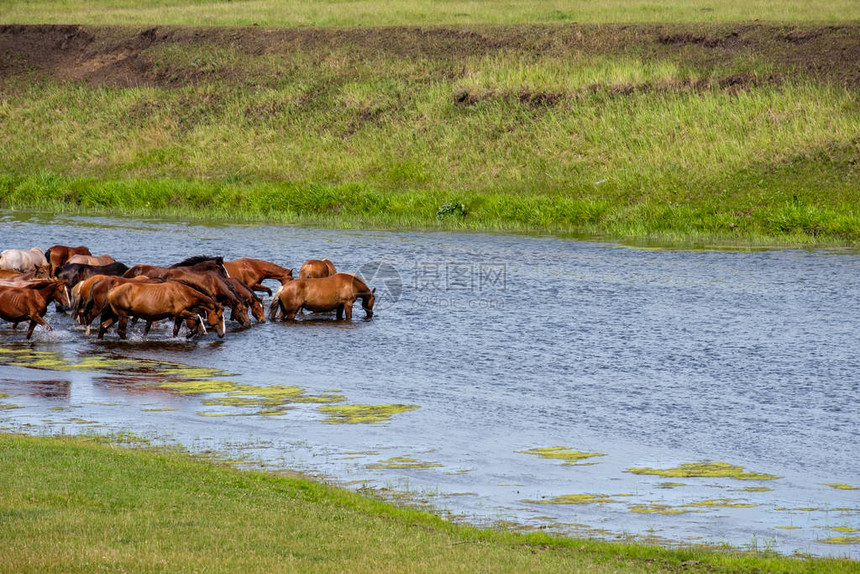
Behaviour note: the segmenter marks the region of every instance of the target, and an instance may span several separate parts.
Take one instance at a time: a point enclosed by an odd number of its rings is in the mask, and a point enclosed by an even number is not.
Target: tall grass
[[[599,2],[584,0],[465,0],[440,2],[431,0],[359,0],[347,2],[340,0],[162,0],[142,2],[129,0],[5,0],[0,5],[0,23],[79,23],[95,25],[129,24],[134,25],[272,26],[276,27],[442,25],[483,23],[498,24],[543,23],[610,23],[764,21],[779,22],[843,22],[860,20],[860,8],[855,0],[831,0],[811,2],[804,0],[636,0],[610,0]]]

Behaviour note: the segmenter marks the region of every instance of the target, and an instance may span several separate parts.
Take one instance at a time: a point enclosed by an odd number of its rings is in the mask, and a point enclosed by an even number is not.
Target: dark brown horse
[[[338,273],[324,278],[299,279],[285,283],[277,291],[270,305],[269,316],[271,320],[276,319],[280,310],[287,320],[294,320],[297,313],[303,309],[316,312],[335,311],[338,320],[345,314],[347,320],[352,318],[352,307],[356,299],[360,298],[367,317],[372,317],[375,298],[375,288],[371,290],[359,277],[346,273]]]
[[[66,264],[82,264],[96,266],[108,265],[116,260],[112,256],[105,254],[98,256],[76,254],[71,256],[67,261]]]
[[[214,329],[219,337],[223,337],[225,332],[223,307],[213,299],[193,288],[174,281],[153,284],[133,281],[115,287],[108,292],[108,300],[111,316],[105,317],[104,313],[99,332],[100,340],[114,321],[118,322],[117,332],[121,339],[126,339],[128,320],[130,316],[142,318],[149,322],[170,318],[174,320],[173,337],[177,336],[182,321],[192,320],[197,327],[187,336],[192,336],[198,332],[206,333],[203,316],[210,327]]]
[[[327,259],[319,260],[307,260],[301,267],[299,273],[299,278],[318,278],[327,277],[333,275],[337,272],[333,263]]]
[[[96,275],[101,275],[122,276],[129,268],[124,264],[120,262],[113,262],[108,264],[99,266],[75,263],[66,263],[55,270],[55,277],[65,279],[71,288],[81,281],[89,277]]]
[[[55,269],[66,263],[71,256],[76,255],[91,255],[90,250],[84,246],[72,247],[61,245],[54,245],[46,250],[45,255],[50,267],[50,274],[53,275]]]
[[[30,324],[25,338],[29,340],[37,323],[50,331],[52,328],[43,318],[51,301],[58,300],[65,306],[69,305],[67,284],[61,280],[45,279],[31,282],[28,286],[0,286],[0,318],[13,323],[13,330],[19,323],[29,319]]]
[[[261,299],[242,281],[234,277],[230,277],[228,281],[248,308],[249,308],[251,313],[258,322],[265,322],[265,310]],[[237,320],[235,316],[231,315],[231,319]]]
[[[195,271],[204,272],[214,272],[220,275],[225,279],[230,277],[224,265],[223,257],[193,256],[173,265],[166,267],[142,264],[133,266],[123,276],[129,278],[141,275],[154,276],[159,276],[159,270],[163,270],[180,267]]]
[[[233,261],[227,261],[223,264],[231,276],[239,279],[254,291],[267,292],[270,296],[272,293],[271,289],[261,284],[262,281],[268,279],[275,279],[283,283],[292,279],[292,269],[282,267],[276,264],[263,260],[248,258],[240,258]]]

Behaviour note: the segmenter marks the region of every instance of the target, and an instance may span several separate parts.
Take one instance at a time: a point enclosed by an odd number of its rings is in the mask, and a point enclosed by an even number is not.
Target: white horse
[[[5,250],[0,253],[0,269],[9,269],[19,271],[23,273],[33,270],[38,265],[46,265],[47,261],[42,250],[37,247],[34,247],[28,250],[16,249],[9,249]]]

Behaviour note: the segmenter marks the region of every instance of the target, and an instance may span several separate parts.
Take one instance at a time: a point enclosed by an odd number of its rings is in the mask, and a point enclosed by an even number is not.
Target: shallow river
[[[358,303],[351,323],[306,314],[297,323],[232,324],[222,341],[212,334],[197,340],[171,339],[165,327],[143,338],[139,324],[123,342],[112,332],[100,343],[51,308],[46,318],[55,330],[36,329],[32,342],[0,322],[0,394],[0,429],[33,433],[109,433],[156,443],[177,443],[254,466],[301,469],[346,485],[400,491],[454,518],[485,524],[501,522],[580,535],[653,540],[665,544],[710,544],[860,558],[860,489],[860,456],[860,254],[795,250],[748,252],[642,250],[610,244],[537,237],[468,234],[363,232],[268,226],[213,226],[173,222],[28,215],[0,211],[0,248],[86,244],[94,254],[111,253],[118,261],[167,265],[194,254],[260,258],[297,268],[305,259],[328,257],[343,271],[363,271],[378,296],[375,317],[367,322]],[[727,463],[729,476],[660,476],[693,463]],[[711,474],[726,468],[705,464]]]

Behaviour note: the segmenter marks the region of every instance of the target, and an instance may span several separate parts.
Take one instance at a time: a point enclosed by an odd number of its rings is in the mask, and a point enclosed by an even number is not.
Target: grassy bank
[[[4,548],[0,572],[132,571],[205,572],[229,571],[352,572],[415,572],[679,572],[856,572],[857,563],[849,560],[791,558],[699,549],[667,550],[643,545],[554,538],[543,534],[523,535],[454,525],[430,514],[393,506],[356,493],[297,478],[226,468],[174,453],[118,448],[105,438],[39,438],[0,434],[0,542]]]
[[[860,50],[860,28],[708,24],[648,26],[536,26],[298,30],[156,28],[4,28],[0,34],[0,200],[2,207],[215,217],[242,221],[266,220],[355,226],[455,228],[595,234],[618,238],[720,242],[857,243],[860,239],[860,101],[860,73],[847,54]]]

